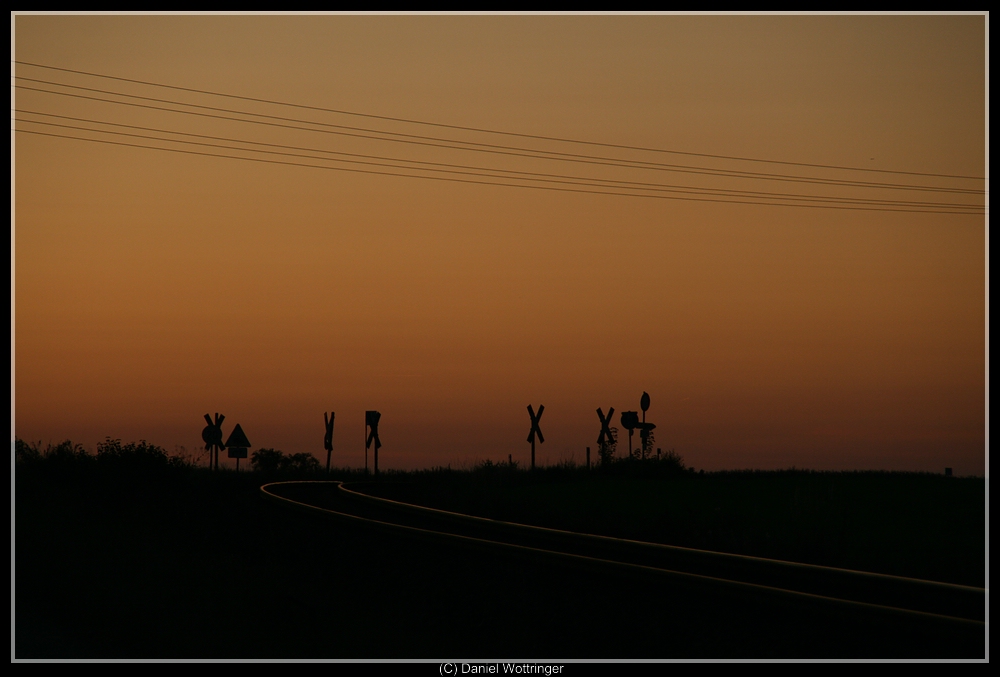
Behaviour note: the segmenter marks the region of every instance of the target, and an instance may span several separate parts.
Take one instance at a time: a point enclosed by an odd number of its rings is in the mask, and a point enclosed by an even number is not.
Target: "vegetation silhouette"
[[[293,454],[285,454],[281,451],[271,448],[261,448],[251,454],[251,468],[256,471],[270,478],[283,477],[314,477],[320,475],[321,466],[318,460],[313,455],[304,452]]]
[[[618,440],[618,428],[613,426],[609,428],[609,434],[602,443],[598,446],[598,453],[600,461],[600,468],[605,469],[609,468],[614,463]]]
[[[158,474],[189,471],[195,468],[186,458],[169,454],[162,448],[144,441],[124,443],[120,440],[107,437],[105,441],[96,445],[96,454],[91,454],[81,445],[67,440],[55,445],[49,444],[43,449],[40,442],[31,443],[15,438],[15,461],[28,467],[42,465],[55,469],[82,472],[98,472],[106,474],[129,475],[137,478],[154,476]]]
[[[30,443],[16,437],[15,444],[15,460],[18,465],[28,466],[40,463],[44,460],[51,466],[68,465],[78,463],[90,456],[81,444],[75,444],[68,440],[55,445],[50,444],[43,450],[40,442]]]
[[[649,458],[615,457],[612,444],[607,443],[599,466],[591,470],[570,461],[527,471],[509,457],[504,461],[487,460],[463,470],[449,468],[388,472],[394,482],[385,488],[400,499],[485,516],[688,546],[852,568],[859,568],[983,586],[983,478],[949,477],[928,473],[780,471],[741,470],[696,473],[673,449]],[[147,441],[126,442],[108,437],[92,452],[68,440],[48,445],[15,439],[16,491],[36,481],[58,486],[88,486],[129,501],[140,500],[150,486],[173,487],[182,494],[199,485],[207,490],[205,470]],[[333,469],[328,475],[310,453],[289,454],[265,447],[254,452],[251,473],[244,473],[247,491],[274,479],[366,479],[362,470]],[[216,473],[222,482],[234,472]]]

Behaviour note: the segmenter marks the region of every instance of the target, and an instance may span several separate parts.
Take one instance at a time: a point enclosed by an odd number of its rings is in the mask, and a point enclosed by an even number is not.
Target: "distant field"
[[[367,493],[426,506],[514,522],[698,548],[857,569],[984,587],[985,583],[985,479],[959,478],[916,473],[783,471],[761,472],[686,473],[652,479],[635,476],[604,476],[597,471],[554,469],[535,472],[462,472],[440,471],[383,477],[381,481],[360,486]]]

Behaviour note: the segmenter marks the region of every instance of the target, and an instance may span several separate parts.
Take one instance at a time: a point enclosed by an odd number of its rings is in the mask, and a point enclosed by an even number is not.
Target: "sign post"
[[[251,444],[239,424],[237,424],[226,442],[226,446],[229,458],[235,458],[237,472],[239,469],[239,459],[243,458],[247,458],[247,451]]]
[[[326,470],[328,474],[330,471],[331,459],[333,447],[333,438],[334,420],[335,412],[330,412],[329,417],[328,417],[326,412],[324,412],[324,418],[326,431],[324,438],[324,447],[327,452],[327,459]]]
[[[374,443],[374,473],[377,478],[378,475],[378,449],[382,446],[378,434],[378,426],[381,415],[378,411],[370,410],[366,412],[366,472],[367,470],[367,450]]]
[[[539,443],[544,443],[544,439],[539,426],[539,422],[544,410],[544,405],[540,405],[536,415],[530,403],[527,408],[531,421],[531,428],[527,439],[531,446],[531,465],[532,471],[535,467],[535,438],[537,433]]]
[[[632,445],[632,440],[634,429],[640,426],[637,412],[633,411],[626,411],[621,413],[621,421],[622,427],[628,430],[629,434],[629,456],[631,457],[633,452]]]
[[[647,392],[644,391],[641,397],[640,405],[642,412],[642,429],[640,434],[642,446],[642,453],[641,458],[645,460],[645,454],[647,449],[649,433],[650,428],[646,427],[645,415],[650,405],[650,398]]]
[[[609,408],[607,416],[604,415],[600,407],[596,409],[601,425],[601,430],[597,439],[599,457],[603,463],[606,454],[605,450],[614,440],[610,429],[610,425],[614,411],[613,407]],[[589,466],[589,454],[588,456],[588,468]]]
[[[202,438],[206,445],[205,449],[209,451],[209,465],[210,469],[218,469],[218,451],[225,448],[222,439],[223,437],[221,425],[226,417],[216,412],[214,424],[209,414],[205,413],[204,417],[208,425],[202,430]]]

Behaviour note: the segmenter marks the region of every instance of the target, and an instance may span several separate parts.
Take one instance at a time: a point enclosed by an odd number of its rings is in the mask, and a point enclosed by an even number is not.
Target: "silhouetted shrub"
[[[279,472],[284,456],[281,451],[270,448],[261,448],[251,454],[251,466],[253,470],[266,474],[276,474]]]
[[[72,478],[89,481],[100,477],[111,478],[115,482],[128,478],[174,477],[180,471],[194,467],[183,458],[169,456],[163,449],[146,441],[123,443],[118,439],[106,438],[105,442],[97,444],[97,454],[91,454],[81,445],[67,440],[55,445],[50,444],[43,450],[40,443],[32,444],[19,439],[15,440],[14,448],[18,471],[39,472],[53,477]]]
[[[287,455],[280,451],[272,448],[261,448],[251,454],[251,466],[253,470],[269,475],[310,475],[318,473],[321,468],[319,461],[313,455],[304,452],[295,454]]]
[[[657,463],[660,468],[664,470],[681,472],[685,470],[685,466],[682,457],[672,449],[653,459]]]
[[[637,454],[633,453],[623,458],[613,458],[607,463],[602,463],[602,470],[610,474],[640,477],[659,477],[685,473],[685,466],[682,457],[672,449],[658,455],[647,453],[647,457],[643,459]]]
[[[308,453],[303,452],[284,457],[282,469],[294,474],[311,474],[320,471],[320,463],[314,456]]]
[[[90,460],[90,457],[82,445],[66,440],[56,445],[49,444],[43,451],[40,442],[32,444],[16,437],[15,442],[15,461],[23,463],[33,463],[46,461],[52,464],[65,465],[72,464],[77,462]]]
[[[655,432],[651,430],[646,432],[646,438],[644,442],[640,434],[639,448],[630,450],[630,456],[635,459],[642,460],[644,457],[649,458],[655,445]]]
[[[133,442],[123,444],[121,440],[108,437],[105,442],[97,444],[97,460],[100,465],[107,466],[149,469],[165,468],[171,465],[171,459],[163,449],[155,445],[149,444],[144,439],[137,443]]]
[[[494,462],[488,459],[474,466],[473,472],[488,475],[493,475],[516,472],[518,468],[518,462],[511,460]]]
[[[40,461],[43,457],[39,448],[41,443],[33,444],[27,442],[19,438],[15,438],[15,463],[31,463]]]
[[[618,427],[609,427],[611,435],[610,440],[606,439],[598,448],[598,454],[600,461],[601,467],[610,467],[614,461],[618,440]]]

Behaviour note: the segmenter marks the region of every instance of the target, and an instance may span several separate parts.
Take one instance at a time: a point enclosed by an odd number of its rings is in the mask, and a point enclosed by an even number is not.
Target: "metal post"
[[[641,444],[642,448],[641,453],[641,459],[645,460],[646,443],[647,439],[648,432],[645,428],[645,408],[642,412],[642,416],[643,430],[641,436]]]

